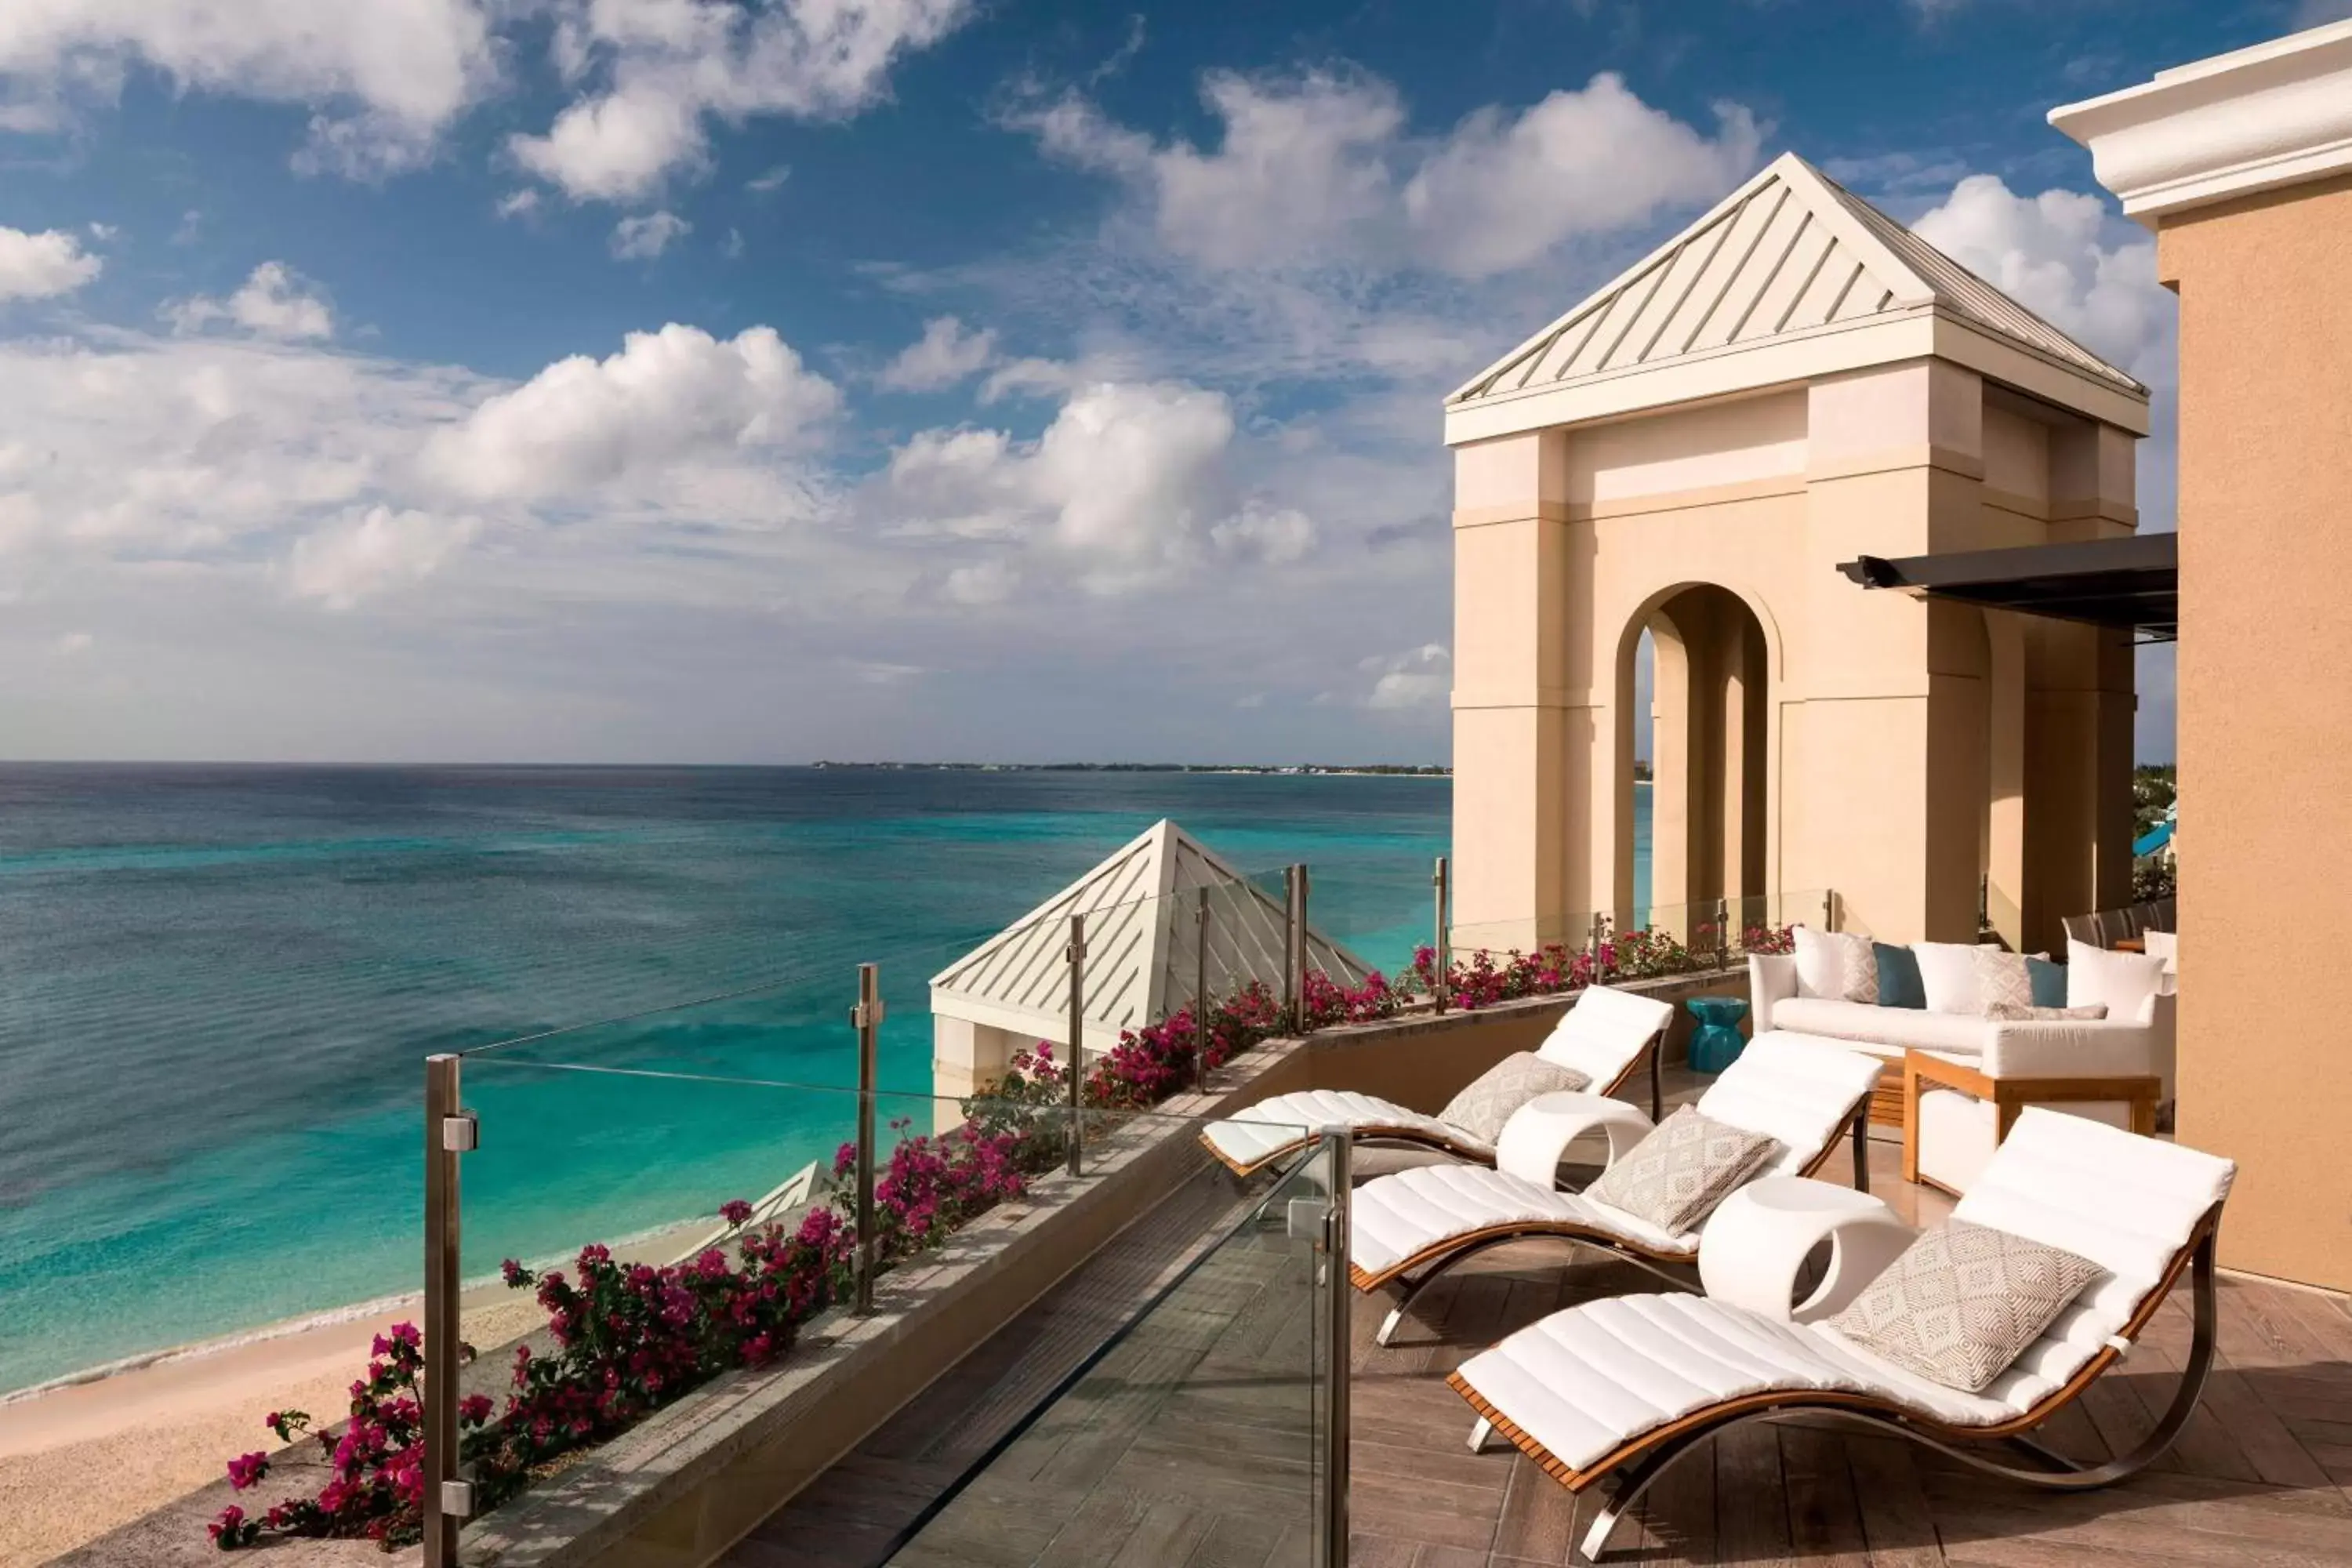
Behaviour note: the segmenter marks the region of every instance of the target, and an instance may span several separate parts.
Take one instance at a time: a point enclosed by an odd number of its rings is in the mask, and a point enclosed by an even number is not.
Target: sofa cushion
[[[1989,1015],[1994,1005],[2032,1005],[2029,962],[2024,956],[1993,945],[1979,945],[1972,950],[1977,988],[1978,1012]]]
[[[2007,1002],[1993,1002],[1986,1007],[1985,1017],[1997,1022],[2051,1021],[2067,1020],[2086,1021],[2104,1020],[2106,1011],[2104,1005],[2094,1004],[2079,1007],[2033,1005]]]
[[[1931,1011],[1800,997],[1780,1001],[1774,1006],[1772,1023],[1777,1029],[1879,1047],[1877,1054],[1897,1056],[1906,1047],[1939,1050],[1968,1058],[1981,1051],[1991,1026],[1980,1016],[1940,1014]]]
[[[1974,946],[1970,944],[1920,942],[1910,944],[1921,972],[1927,1010],[1941,1014],[1980,1015]]]
[[[2098,1264],[2057,1247],[1987,1226],[1955,1221],[1924,1234],[1829,1324],[1851,1342],[1944,1385],[1976,1393],[1992,1383],[2104,1271]]]
[[[1878,1006],[1924,1010],[1927,1004],[1917,962],[1907,947],[1874,942],[1873,947],[1877,968]]]
[[[2062,1007],[2066,1005],[2067,973],[2065,966],[2038,955],[2030,955],[2027,960],[2032,1005],[2046,1007]]]
[[[1799,996],[1872,1003],[1877,1002],[1877,965],[1870,939],[1859,934],[1825,931],[1799,924],[1793,931]]]
[[[1486,1145],[1497,1142],[1503,1125],[1514,1112],[1539,1095],[1556,1091],[1578,1091],[1590,1088],[1592,1080],[1588,1074],[1548,1059],[1535,1052],[1518,1052],[1508,1056],[1460,1091],[1439,1114],[1439,1119],[1468,1132]]]
[[[2144,1022],[2153,1015],[2153,1000],[2162,983],[2165,961],[2161,957],[2108,951],[2070,939],[2068,945],[2067,1005],[2071,1006],[2101,1004],[2107,1007],[2107,1017],[2128,1022]]]

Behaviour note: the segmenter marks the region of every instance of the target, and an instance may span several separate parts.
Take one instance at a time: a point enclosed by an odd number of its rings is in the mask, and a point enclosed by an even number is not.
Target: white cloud
[[[953,315],[929,320],[921,337],[903,350],[876,377],[877,384],[886,389],[914,392],[940,390],[954,384],[986,368],[994,359],[996,334],[991,330],[971,331]]]
[[[1394,656],[1366,659],[1360,668],[1376,677],[1364,705],[1376,710],[1406,710],[1426,708],[1444,703],[1451,691],[1451,653],[1445,646],[1433,642]]]
[[[83,103],[112,103],[134,67],[152,68],[184,88],[316,107],[308,157],[316,165],[380,173],[425,156],[438,135],[496,76],[488,10],[479,0],[18,0],[0,8],[0,115],[16,129],[64,128]]]
[[[1762,139],[1750,111],[1734,103],[1717,106],[1717,132],[1712,138],[1643,102],[1613,73],[1602,73],[1580,91],[1558,90],[1517,116],[1492,107],[1474,112],[1415,171],[1403,191],[1404,207],[1423,253],[1451,273],[1480,277],[1532,264],[1573,234],[1623,231],[1648,223],[1664,209],[1713,202],[1754,167]]]
[[[552,364],[518,388],[488,398],[457,426],[436,433],[423,453],[425,470],[455,492],[481,500],[539,500],[588,489],[632,473],[656,473],[698,457],[754,451],[787,452],[806,447],[840,405],[836,387],[808,369],[772,329],[758,326],[723,342],[697,328],[672,323],[655,332],[629,333],[622,351],[600,362],[581,354]]]
[[[347,609],[367,596],[425,579],[478,532],[479,521],[469,517],[446,518],[379,505],[351,513],[298,540],[286,563],[289,587],[297,597],[315,599],[330,609]]]
[[[1106,382],[1074,391],[1035,442],[1018,442],[1003,430],[966,429],[923,431],[897,450],[869,508],[888,516],[896,531],[987,546],[993,552],[948,572],[943,596],[963,605],[998,602],[1034,571],[1065,570],[1095,592],[1117,593],[1175,577],[1214,558],[1243,564],[1283,565],[1303,559],[1316,543],[1316,526],[1303,511],[1246,489],[1237,469],[1235,416],[1224,395],[1186,384]]]
[[[516,135],[509,148],[525,169],[579,200],[621,201],[645,196],[673,174],[697,170],[707,162],[707,119],[736,122],[759,114],[822,120],[854,115],[885,95],[889,70],[903,54],[936,42],[969,16],[969,0],[777,0],[755,6],[730,0],[664,0],[630,5],[612,0],[560,0],[558,54],[576,78],[601,73],[604,85],[563,109],[544,135]]]
[[[2150,385],[2168,386],[2173,380],[2178,306],[2157,279],[2155,245],[2150,236],[2112,216],[2105,203],[2092,195],[2053,189],[2030,198],[2011,192],[1996,174],[1975,174],[1958,182],[1946,200],[1913,224],[1916,232],[2042,316]]]
[[[258,264],[244,284],[226,300],[201,296],[166,302],[161,312],[181,332],[194,332],[218,322],[226,322],[255,335],[281,340],[325,339],[334,331],[331,308],[316,286],[279,260]]]
[[[538,211],[541,199],[541,193],[536,188],[522,188],[509,193],[499,199],[495,207],[496,216],[503,219],[529,216]]]
[[[1019,585],[1019,574],[1008,563],[1001,560],[990,560],[953,568],[946,574],[942,593],[952,603],[973,606],[994,605],[1007,601]]]
[[[777,164],[746,183],[747,191],[760,195],[770,195],[782,188],[791,175],[791,167],[785,164]]]
[[[1282,565],[1307,557],[1316,542],[1317,533],[1312,520],[1296,508],[1273,508],[1253,499],[1234,516],[1213,525],[1209,532],[1215,546],[1226,555]]]
[[[79,237],[60,229],[32,233],[0,226],[0,300],[50,298],[73,291],[98,277],[103,260],[84,251]]]
[[[1755,164],[1762,136],[1751,113],[1736,104],[1718,105],[1712,136],[1645,104],[1611,72],[1517,112],[1494,105],[1475,111],[1443,137],[1414,136],[1396,88],[1376,77],[1317,70],[1292,79],[1213,72],[1202,79],[1202,100],[1223,126],[1213,152],[1181,140],[1163,144],[1113,121],[1076,94],[1014,115],[1054,157],[1114,175],[1134,190],[1163,245],[1210,268],[1361,265],[1423,268],[1477,278],[1537,262],[1570,238],[1640,227],[1666,208],[1711,201]]]
[[[612,254],[618,259],[653,259],[662,255],[672,242],[691,231],[690,223],[664,209],[651,214],[624,217],[617,223],[610,243]]]

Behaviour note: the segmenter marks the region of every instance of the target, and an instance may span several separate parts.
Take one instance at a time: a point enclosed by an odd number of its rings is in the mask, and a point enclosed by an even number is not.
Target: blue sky
[[[1727,0],[1721,4],[1034,5],[939,0],[24,0],[0,10],[0,754],[21,756],[774,761],[831,757],[1435,760],[1446,749],[1449,475],[1435,412],[1444,393],[1785,148],[1807,155],[2156,386],[2158,426],[2141,464],[2146,523],[2170,527],[2172,317],[2141,231],[2116,216],[2046,110],[2344,11],[2338,4],[1979,0]],[[2142,753],[2170,757],[2170,668],[2143,656]]]

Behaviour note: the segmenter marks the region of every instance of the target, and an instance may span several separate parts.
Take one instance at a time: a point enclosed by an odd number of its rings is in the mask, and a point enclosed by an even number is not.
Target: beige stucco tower
[[[1455,453],[1454,911],[1459,940],[1485,944],[1580,935],[1593,912],[1624,913],[1633,906],[1633,661],[1645,628],[1656,647],[1652,905],[1795,894],[1775,918],[1819,918],[1821,889],[1835,889],[1842,924],[1892,939],[1974,940],[1979,905],[2015,943],[2061,943],[2058,918],[2126,900],[2133,666],[2126,634],[1861,589],[1837,570],[1846,561],[2106,537],[2134,529],[2134,442],[2147,430],[2147,390],[1792,154],[1780,158],[1683,233],[1461,388],[1445,405],[1446,441]]]

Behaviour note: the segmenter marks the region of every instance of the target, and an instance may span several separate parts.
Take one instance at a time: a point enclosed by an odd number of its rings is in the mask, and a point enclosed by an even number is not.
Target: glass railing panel
[[[860,1203],[860,1094],[838,1087],[509,1058],[492,1054],[463,1062],[461,1103],[474,1121],[474,1149],[461,1154],[460,1335],[474,1353],[457,1378],[467,1405],[459,1448],[478,1503],[461,1560],[489,1563],[509,1549],[530,1489],[642,1421],[665,1421],[665,1438],[691,1443],[709,1413],[689,1400],[717,1378],[780,1375],[793,1368],[795,1348],[842,1331],[858,1311],[858,1261],[871,1243],[875,1310],[898,1313],[958,1285],[954,1269],[917,1268],[952,1239],[1008,1236],[1087,1186],[1124,1182],[1129,1201],[1153,1211],[1186,1193],[1190,1205],[1170,1223],[1195,1229],[1236,1202],[1229,1172],[1202,1142],[1199,1121],[1111,1102],[1093,1081],[1074,1117],[1061,1069],[1003,1075],[965,1097],[878,1090],[873,1098],[870,1199]]]
[[[981,1561],[1007,1564],[1112,1560],[1123,1542],[1139,1561],[1183,1561],[1214,1511],[1223,1552],[1240,1561],[1310,1565],[1332,1469],[1329,1425],[1345,1405],[1331,1400],[1331,1291],[1349,1289],[1318,1250],[1331,1196],[1331,1163],[1319,1143],[1312,1143],[1238,1195],[1218,1173],[1180,1186],[1162,1206],[1156,1260],[1167,1283],[1138,1299],[1009,1423],[983,1430],[988,1447],[904,1530],[884,1561],[905,1567]],[[1104,1274],[1136,1272],[1134,1260],[1108,1256],[1097,1262]],[[952,1419],[944,1406],[925,1418]]]

